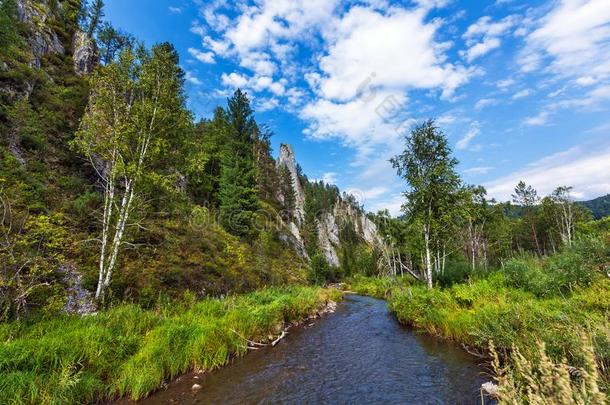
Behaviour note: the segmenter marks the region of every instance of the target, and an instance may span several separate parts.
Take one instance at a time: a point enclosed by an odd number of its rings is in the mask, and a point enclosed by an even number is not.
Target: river
[[[317,320],[312,324],[294,329],[275,347],[265,347],[235,360],[230,365],[210,373],[185,375],[143,401],[146,405],[171,403],[188,404],[433,404],[481,404],[479,390],[480,384],[490,379],[478,364],[478,360],[452,344],[416,333],[400,325],[389,312],[384,301],[367,297],[348,295],[334,313]],[[197,390],[192,389],[193,383],[202,386]]]

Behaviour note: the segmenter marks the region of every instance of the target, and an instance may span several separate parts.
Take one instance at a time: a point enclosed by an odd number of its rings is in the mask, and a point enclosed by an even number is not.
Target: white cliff
[[[305,203],[305,193],[297,172],[297,166],[295,156],[291,146],[287,144],[280,144],[280,153],[278,161],[278,167],[284,166],[288,168],[292,182],[295,196],[295,203],[293,215],[298,226],[300,226],[304,223],[305,211],[304,207]]]

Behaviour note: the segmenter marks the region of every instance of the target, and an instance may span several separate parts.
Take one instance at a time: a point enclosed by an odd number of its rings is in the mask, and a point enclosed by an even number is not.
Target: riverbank
[[[500,357],[506,360],[517,350],[528,360],[541,359],[539,342],[545,346],[545,352],[552,361],[559,362],[565,359],[570,366],[586,370],[592,367],[586,345],[592,346],[597,367],[600,373],[597,383],[608,393],[608,366],[610,358],[610,348],[608,316],[610,312],[610,280],[600,277],[588,287],[576,289],[570,294],[542,297],[525,290],[511,287],[502,272],[495,272],[484,278],[443,288],[428,290],[423,285],[411,284],[405,279],[356,278],[346,286],[349,290],[378,297],[386,297],[389,309],[400,322],[421,331],[466,345],[471,350],[478,350],[482,355],[489,356],[489,343],[493,342]]]
[[[283,288],[271,288],[248,294],[220,299],[207,299],[189,306],[171,306],[154,311],[142,309],[134,305],[121,305],[92,316],[82,317],[65,315],[48,320],[15,322],[0,325],[0,397],[6,403],[88,403],[107,398],[127,396],[137,400],[162,386],[164,382],[190,370],[208,371],[227,364],[232,357],[245,354],[255,342],[267,343],[278,338],[288,324],[299,322],[324,309],[329,302],[341,299],[339,290],[295,286]]]
[[[457,346],[403,327],[388,310],[386,302],[369,297],[349,294],[337,307],[334,314],[316,322],[305,322],[300,327],[291,328],[289,334],[275,347],[264,347],[234,361],[229,365],[211,373],[190,373],[182,376],[144,400],[145,405],[179,404],[184,405],[209,404],[357,404],[433,404],[480,404],[480,385],[488,379],[478,359],[466,353]],[[192,389],[193,383],[201,387],[196,390]],[[118,404],[131,404],[128,400]]]

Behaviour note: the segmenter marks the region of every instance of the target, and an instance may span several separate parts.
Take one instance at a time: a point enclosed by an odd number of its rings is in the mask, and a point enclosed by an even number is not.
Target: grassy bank
[[[278,335],[285,324],[303,319],[323,307],[328,300],[340,299],[339,291],[308,287],[291,287],[280,289],[270,289],[225,299],[210,299],[195,303],[187,308],[171,307],[154,311],[147,311],[133,305],[122,305],[89,317],[65,316],[37,322],[20,322],[0,325],[0,397],[3,403],[75,403],[91,402],[103,398],[128,395],[135,399],[142,398],[157,388],[165,381],[191,369],[210,370],[227,363],[232,356],[244,354],[247,350],[245,338],[255,341],[267,341],[270,335]]]

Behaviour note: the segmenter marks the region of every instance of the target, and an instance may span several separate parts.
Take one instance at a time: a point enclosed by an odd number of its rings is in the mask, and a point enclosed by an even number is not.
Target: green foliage
[[[222,154],[219,200],[221,220],[226,229],[239,236],[253,235],[257,232],[254,227],[255,213],[259,207],[259,202],[257,190],[255,168],[253,158],[253,149],[254,139],[258,130],[249,101],[245,93],[238,89],[228,101],[227,117],[230,137]]]
[[[610,194],[605,196],[599,197],[589,201],[578,202],[578,204],[582,206],[591,211],[592,214],[595,219],[599,219],[610,216]]]
[[[321,253],[317,253],[311,257],[311,271],[309,276],[309,280],[312,284],[323,285],[326,283],[334,280],[334,273],[332,267],[328,263],[325,258]]]
[[[528,291],[540,297],[571,293],[575,288],[589,286],[599,274],[598,264],[608,257],[607,249],[599,238],[583,237],[576,240],[571,247],[566,247],[562,251],[543,260],[526,256],[509,260],[505,265],[505,271],[509,285]]]
[[[5,193],[0,183],[0,204],[3,215],[0,224],[0,298],[0,321],[17,318],[27,313],[30,308],[43,308],[53,302],[54,285],[59,277],[55,272],[73,250],[73,240],[65,225],[65,219],[63,215],[58,213],[51,215],[26,215],[13,211],[10,197]]]
[[[410,279],[406,277],[369,277],[359,274],[358,274],[346,280],[346,289],[356,293],[382,299],[387,298],[393,289],[398,289],[402,292],[411,285]]]
[[[100,63],[107,64],[116,60],[116,58],[124,49],[133,47],[135,43],[135,39],[131,35],[116,29],[109,23],[105,22],[99,26],[97,33],[96,40],[99,49]]]
[[[122,305],[90,317],[62,316],[44,321],[34,322],[24,321],[0,326],[0,397],[8,403],[72,403],[95,402],[118,395],[127,395],[136,400],[142,398],[161,386],[164,380],[193,369],[208,371],[227,363],[232,356],[245,354],[247,345],[246,338],[255,341],[267,341],[269,335],[279,334],[285,324],[303,319],[322,307],[326,301],[340,299],[338,291],[303,287],[294,287],[283,289],[268,289],[242,296],[200,301],[187,309],[145,311],[136,306]]]

